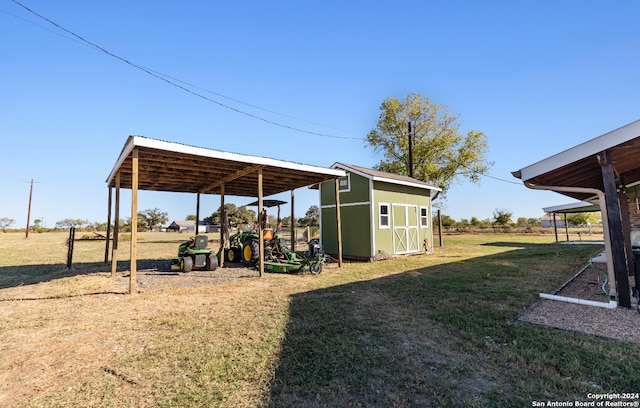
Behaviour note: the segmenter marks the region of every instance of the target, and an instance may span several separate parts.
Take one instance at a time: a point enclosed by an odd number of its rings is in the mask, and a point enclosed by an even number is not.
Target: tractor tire
[[[234,247],[225,249],[224,250],[225,261],[228,262],[232,263],[236,263],[240,262],[241,258],[241,252],[240,248]]]
[[[182,257],[181,263],[180,263],[182,272],[191,272],[191,271],[193,267],[193,259],[189,256],[184,256],[186,257]]]
[[[216,255],[212,253],[207,256],[205,267],[205,270],[210,271],[214,271],[217,269],[218,265],[218,261]]]
[[[252,265],[252,266],[257,264],[259,260],[259,244],[257,240],[247,239],[243,245],[242,256],[242,261],[247,264]]]

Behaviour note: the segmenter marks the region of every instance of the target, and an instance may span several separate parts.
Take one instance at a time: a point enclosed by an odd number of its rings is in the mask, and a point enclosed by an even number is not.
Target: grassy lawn
[[[192,288],[162,287],[132,296],[110,276],[110,265],[103,265],[104,241],[75,242],[74,269],[66,270],[65,234],[48,233],[29,236],[0,233],[0,406],[220,406],[391,407],[398,406],[531,407],[533,402],[587,400],[587,393],[640,392],[640,345],[519,323],[515,319],[538,300],[538,293],[552,291],[581,268],[602,247],[587,245],[557,245],[550,236],[469,235],[445,236],[445,247],[436,247],[435,253],[371,263],[348,263],[341,269],[327,266],[319,276],[271,274],[258,278],[239,279],[224,285]],[[141,233],[138,256],[147,259],[169,259],[185,236],[175,234]],[[120,259],[128,257],[128,242],[121,242]]]

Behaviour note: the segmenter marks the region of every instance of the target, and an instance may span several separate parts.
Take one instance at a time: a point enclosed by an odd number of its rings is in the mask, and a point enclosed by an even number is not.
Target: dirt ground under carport
[[[203,286],[220,285],[227,283],[235,279],[244,278],[254,278],[259,277],[259,271],[254,267],[250,267],[240,263],[225,263],[224,267],[219,267],[214,271],[196,270],[186,273],[171,270],[169,259],[158,261],[139,261],[136,276],[136,280],[137,284],[136,288],[138,293],[142,293],[149,290],[162,287],[183,288],[195,288]],[[128,290],[129,284],[130,271],[126,270],[118,273],[116,282]]]

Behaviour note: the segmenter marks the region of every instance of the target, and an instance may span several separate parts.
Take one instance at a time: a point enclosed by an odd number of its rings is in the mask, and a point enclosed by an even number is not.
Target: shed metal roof
[[[337,162],[330,167],[337,169],[341,169],[350,171],[372,180],[413,187],[441,192],[442,188],[435,187],[417,179],[407,176],[395,174],[344,163]]]
[[[540,161],[511,173],[517,178],[536,185],[592,188],[603,191],[604,187],[602,171],[597,155],[604,151],[610,151],[616,172],[624,180],[625,186],[640,182],[640,120],[638,120]],[[592,198],[589,193],[571,192],[562,191],[562,194],[581,200]]]
[[[258,182],[257,168],[263,168],[263,195],[267,196],[345,176],[345,171],[256,156],[240,154],[170,142],[139,136],[129,136],[113,168],[106,181],[109,187],[115,187],[115,175],[120,172],[120,188],[130,189],[132,185],[132,153],[134,148],[138,148],[139,174],[138,189],[143,190],[213,194],[220,194],[223,182],[225,195],[256,197]]]

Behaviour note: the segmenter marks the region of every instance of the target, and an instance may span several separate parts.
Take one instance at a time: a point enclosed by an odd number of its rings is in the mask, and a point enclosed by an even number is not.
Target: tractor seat
[[[206,235],[198,235],[197,237],[196,235],[194,242],[193,247],[200,250],[206,248],[208,244],[208,236]]]

